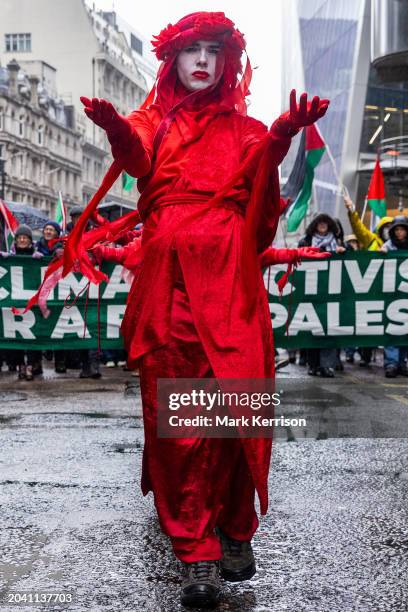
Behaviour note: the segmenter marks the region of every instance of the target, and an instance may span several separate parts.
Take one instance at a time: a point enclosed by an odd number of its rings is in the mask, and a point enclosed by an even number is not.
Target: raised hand
[[[353,212],[355,209],[354,203],[348,195],[345,195],[344,198],[345,207],[346,207],[348,211]]]
[[[96,98],[90,99],[83,96],[80,99],[84,106],[84,112],[95,124],[106,130],[110,127],[115,124],[119,117],[119,115],[113,105],[106,100]]]
[[[107,100],[95,98],[90,99],[86,97],[80,97],[81,102],[84,104],[84,112],[95,124],[104,129],[107,133],[108,138],[111,143],[118,141],[131,136],[132,132],[132,128],[128,120],[117,112],[113,105],[109,102]]]
[[[150,159],[144,148],[141,138],[128,119],[118,113],[112,104],[104,99],[81,97],[80,99],[84,106],[84,112],[94,123],[105,130],[112,149],[112,155],[123,167],[127,172],[133,176],[138,177],[145,176],[148,172],[150,168]]]
[[[325,115],[330,103],[328,99],[321,100],[318,96],[314,96],[310,103],[307,93],[303,93],[300,97],[298,105],[296,99],[296,91],[294,88],[290,94],[290,110],[282,114],[274,123],[271,129],[276,131],[279,135],[288,136],[294,136],[301,128],[312,124]]]

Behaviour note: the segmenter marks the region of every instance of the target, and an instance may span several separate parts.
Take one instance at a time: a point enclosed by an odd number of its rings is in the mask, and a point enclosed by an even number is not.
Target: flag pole
[[[338,185],[341,191],[343,196],[349,197],[349,193],[347,188],[341,179],[337,169],[336,162],[330,148],[328,142],[324,138],[319,127],[318,128],[317,123],[314,123],[315,127],[325,144],[327,154],[331,163],[334,175]],[[339,211],[340,205],[339,200],[339,196],[337,193],[336,199],[336,203],[335,216],[338,217],[339,215]]]
[[[366,212],[368,200],[368,196],[366,194],[364,201],[364,205],[361,217],[361,219],[364,223],[364,217]]]

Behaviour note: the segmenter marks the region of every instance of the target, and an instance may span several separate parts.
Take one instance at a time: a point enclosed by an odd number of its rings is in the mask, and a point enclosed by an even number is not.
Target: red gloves
[[[297,249],[300,258],[325,259],[331,256],[330,252],[321,251],[319,247],[312,247],[307,246],[305,247],[301,247]]]
[[[126,118],[118,114],[116,110],[111,103],[103,99],[93,98],[92,100],[86,97],[80,97],[81,102],[85,105],[84,111],[87,116],[97,125],[106,131],[109,141],[121,140],[129,139],[132,135],[133,130],[130,124]]]
[[[300,96],[299,105],[297,105],[296,98],[296,90],[292,89],[290,96],[290,110],[281,115],[272,125],[271,130],[280,136],[293,136],[297,134],[301,128],[312,124],[325,115],[330,102],[326,99],[321,100],[317,95],[309,103],[307,99],[307,93],[304,93]]]
[[[288,249],[282,248],[282,249],[270,247],[261,253],[259,257],[260,265],[263,268],[272,265],[284,263],[291,264],[298,263],[300,259],[306,258],[317,259],[322,259],[330,257],[331,253],[320,251],[319,247],[304,247],[292,249]]]
[[[111,247],[97,244],[90,251],[95,258],[98,263],[100,263],[104,260],[122,264],[126,254],[124,247]]]
[[[148,172],[150,168],[150,161],[138,134],[126,117],[119,114],[111,103],[103,99],[93,98],[92,100],[86,97],[80,97],[81,102],[84,104],[84,112],[94,123],[106,131],[107,136],[112,148],[112,154],[120,163],[125,162],[127,157],[136,157],[140,163],[140,170],[138,169],[138,177],[145,176]]]

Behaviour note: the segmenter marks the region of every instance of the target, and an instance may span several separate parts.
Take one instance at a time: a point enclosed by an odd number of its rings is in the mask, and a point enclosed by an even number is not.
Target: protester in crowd
[[[40,239],[36,244],[36,250],[44,256],[52,256],[56,255],[58,256],[62,254],[62,243],[58,242],[51,245],[51,241],[57,239],[61,234],[61,229],[60,225],[56,222],[52,220],[48,220],[43,227],[42,233],[44,233]]]
[[[355,234],[350,234],[345,236],[344,240],[344,244],[347,251],[356,251],[360,250],[360,245],[357,238]]]
[[[80,206],[75,206],[70,209],[69,213],[71,220],[67,225],[66,228],[66,233],[69,234],[75,226],[81,215],[84,209]]]
[[[407,364],[408,354],[408,346],[401,347],[388,346],[384,348],[384,362],[385,376],[388,378],[394,378],[399,374],[404,376],[408,376],[408,368]],[[389,238],[380,249],[385,253],[400,250],[408,250],[408,218],[404,216],[397,216],[390,227],[389,232]]]
[[[61,256],[63,247],[62,241],[51,245],[51,241],[61,236],[63,230],[56,221],[50,220],[46,222],[43,228],[43,235],[36,245],[39,252],[45,256]],[[62,373],[66,371],[65,364],[65,352],[62,350],[54,351],[55,367],[55,371],[58,373]]]
[[[66,233],[69,234],[75,226],[79,219],[84,209],[83,207],[79,206],[75,206],[70,209],[69,213],[71,220],[67,225],[66,229]],[[86,230],[89,230],[96,226],[104,225],[108,221],[103,216],[96,212],[93,216],[91,221],[88,222]]]
[[[341,233],[342,229],[334,219],[325,213],[319,213],[312,221],[307,228],[305,235],[300,241],[298,246],[303,247],[307,246],[318,247],[322,251],[334,253],[342,253],[346,251],[341,239]],[[338,361],[337,350],[329,348],[321,349],[314,348],[312,349],[307,349],[308,374],[314,376],[319,373],[323,377],[332,378]]]
[[[373,232],[366,227],[360,218],[358,213],[355,209],[355,206],[350,197],[346,196],[344,199],[345,205],[347,209],[350,222],[353,231],[360,245],[360,248],[364,250],[377,251],[381,248],[383,244],[388,238],[388,231],[394,218],[387,216],[383,217],[379,222]]]
[[[7,358],[11,371],[17,369],[19,379],[33,380],[35,374],[42,374],[42,352],[37,350],[12,349],[7,351]],[[37,251],[33,243],[33,237],[31,228],[27,225],[21,224],[17,229],[15,233],[14,241],[9,252],[1,252],[1,257],[7,257],[8,255],[23,256],[30,256],[34,258],[42,257],[42,254]]]
[[[345,196],[344,200],[348,213],[351,226],[358,243],[361,250],[378,251],[388,238],[388,232],[393,220],[392,217],[386,216],[381,219],[373,232],[368,229],[361,220],[353,202],[349,196]],[[374,348],[370,347],[361,347],[358,351],[361,357],[359,364],[360,367],[367,367],[371,362]],[[354,363],[354,355],[355,351],[346,353],[346,360],[350,363]]]
[[[399,250],[408,250],[408,218],[402,215],[394,218],[394,220],[389,229],[389,238],[383,245],[380,250],[384,252]]]

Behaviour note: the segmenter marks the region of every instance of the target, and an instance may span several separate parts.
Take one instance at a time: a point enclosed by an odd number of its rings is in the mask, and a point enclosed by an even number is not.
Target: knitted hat
[[[46,226],[51,226],[57,231],[58,235],[60,235],[62,230],[61,229],[60,225],[55,221],[51,220],[49,220],[44,224],[43,229],[44,230]]]
[[[22,224],[20,225],[19,225],[15,232],[15,238],[17,238],[17,236],[24,235],[29,237],[32,242],[33,237],[31,228],[28,225]]]

